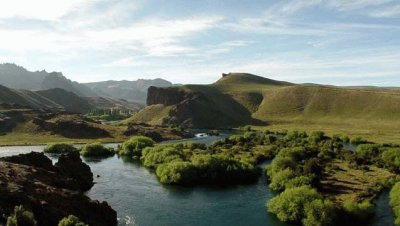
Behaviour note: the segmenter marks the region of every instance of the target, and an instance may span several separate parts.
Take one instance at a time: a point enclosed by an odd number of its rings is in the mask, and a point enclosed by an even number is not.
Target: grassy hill
[[[329,133],[344,133],[356,136],[360,135],[373,140],[391,142],[396,142],[400,135],[396,132],[396,128],[400,128],[400,90],[395,88],[363,87],[338,87],[332,86],[295,84],[273,80],[258,76],[242,73],[231,73],[225,75],[215,83],[208,85],[186,85],[179,88],[187,93],[197,94],[171,105],[166,106],[161,102],[156,106],[148,106],[133,117],[128,121],[169,125],[174,124],[195,127],[233,127],[250,124],[258,124],[260,129],[269,128],[273,129],[323,130]],[[260,125],[262,123],[270,126]]]

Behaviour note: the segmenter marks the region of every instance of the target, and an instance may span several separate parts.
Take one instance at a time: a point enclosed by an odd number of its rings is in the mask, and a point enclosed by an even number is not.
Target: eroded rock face
[[[38,118],[33,119],[33,123],[37,125],[40,129],[46,131],[50,131],[55,134],[59,134],[65,137],[72,138],[95,138],[110,137],[110,134],[106,130],[92,126],[90,121],[80,120],[57,120],[53,121],[49,120],[45,120]]]
[[[176,104],[182,101],[186,98],[186,92],[182,91],[178,87],[174,87],[162,88],[152,86],[148,88],[147,101],[147,105],[160,104],[167,105],[171,105]]]
[[[80,160],[79,156],[73,153],[62,156],[56,166],[51,165],[51,160],[46,157],[43,153],[30,153],[11,157],[0,158],[0,215],[7,216],[11,214],[15,206],[22,205],[27,209],[33,212],[39,225],[57,225],[61,219],[71,214],[75,215],[85,222],[90,225],[102,226],[117,225],[117,216],[115,211],[105,202],[93,201],[83,194],[82,190],[86,190],[93,185],[93,178],[89,167]],[[0,225],[5,223],[3,218],[0,218]]]

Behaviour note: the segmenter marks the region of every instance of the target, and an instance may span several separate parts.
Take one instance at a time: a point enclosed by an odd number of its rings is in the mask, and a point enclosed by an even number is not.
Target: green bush
[[[78,151],[78,149],[73,146],[74,145],[63,143],[58,143],[56,144],[51,144],[46,146],[43,151],[46,153],[54,153],[59,154],[71,152]]]
[[[286,168],[286,169],[279,171],[273,174],[270,180],[269,188],[275,191],[282,191],[286,188],[286,184],[292,179],[296,177],[295,173],[290,168]]]
[[[366,140],[361,137],[356,137],[350,140],[350,142],[351,144],[355,145],[364,144],[368,143]]]
[[[377,163],[379,160],[379,156],[381,152],[380,147],[380,145],[372,144],[362,144],[358,145],[355,152],[357,160],[362,163],[366,164],[370,164]]]
[[[102,145],[98,143],[93,143],[95,144],[87,144],[81,148],[80,153],[82,156],[87,157],[104,157],[113,156],[114,154],[114,149],[105,147]]]
[[[191,184],[196,182],[197,178],[198,178],[196,169],[191,163],[187,162],[169,162],[171,163],[166,163],[161,165],[157,167],[156,174],[159,179],[161,183],[170,184]]]
[[[322,141],[325,137],[325,136],[324,132],[318,131],[314,132],[312,132],[308,138],[308,141],[311,143],[318,143]]]
[[[390,192],[390,204],[393,210],[393,212],[395,216],[395,220],[394,225],[399,226],[400,226],[400,181],[393,186],[393,187]]]
[[[400,172],[400,148],[390,148],[382,153],[381,156],[382,161],[386,168],[397,173]]]
[[[316,225],[329,225],[333,223],[334,208],[332,203],[324,200],[322,196],[314,189],[308,186],[303,186],[287,189],[283,192],[274,198],[270,200],[267,204],[268,211],[276,215],[278,219],[284,222],[299,224],[302,223],[307,226]]]
[[[353,217],[358,221],[364,221],[368,219],[369,217],[373,215],[374,211],[374,205],[368,200],[364,200],[363,202],[359,203],[356,202],[352,200],[348,200],[343,203],[343,208],[349,215]]]
[[[73,215],[69,215],[69,216],[62,219],[58,224],[58,226],[88,226],[88,224],[86,224],[79,220],[79,218]]]
[[[22,206],[16,206],[12,215],[7,218],[7,222],[6,225],[9,226],[36,226],[37,224],[36,220],[34,218],[34,214],[31,212],[27,210]]]
[[[155,143],[151,138],[143,136],[133,136],[135,137],[131,137],[128,141],[125,141],[122,145],[121,149],[119,150],[119,154],[122,155],[132,156],[141,157],[142,153],[142,150],[147,147],[151,147],[154,146]]]
[[[175,147],[171,146],[165,146],[161,145],[159,146],[151,147],[147,147],[142,151],[142,155],[141,159],[143,162],[144,166],[148,167],[153,168],[157,167],[160,164],[167,163],[175,161],[182,161],[182,152],[177,150]]]

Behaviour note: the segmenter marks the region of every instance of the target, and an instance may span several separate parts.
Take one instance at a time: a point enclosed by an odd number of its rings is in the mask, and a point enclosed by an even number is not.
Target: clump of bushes
[[[35,226],[37,225],[37,221],[35,220],[34,215],[31,211],[26,210],[23,206],[16,206],[12,215],[7,218],[7,221],[6,226]]]
[[[393,210],[393,212],[395,216],[395,220],[394,224],[397,226],[399,226],[400,224],[400,181],[393,186],[393,187],[390,192],[390,204]]]
[[[290,223],[307,225],[332,225],[334,220],[335,210],[333,203],[323,198],[316,190],[308,186],[299,186],[301,187],[289,188],[271,200],[266,204],[268,211],[276,215],[279,220]]]
[[[46,153],[51,153],[60,154],[65,153],[78,151],[78,149],[73,146],[74,145],[63,143],[58,143],[56,144],[51,144],[46,146],[43,151]]]
[[[142,150],[147,147],[153,147],[155,143],[151,138],[143,136],[133,136],[135,137],[131,137],[128,141],[126,141],[122,144],[121,148],[118,153],[121,155],[125,155],[134,157],[139,158],[142,156]]]
[[[365,200],[359,203],[352,200],[348,200],[343,203],[343,209],[350,217],[354,221],[361,222],[365,221],[374,214],[374,206],[369,200]]]
[[[400,148],[390,148],[383,152],[382,151],[381,158],[383,163],[386,168],[396,173],[399,173],[400,171]]]
[[[81,148],[80,153],[82,156],[87,157],[106,157],[113,156],[114,154],[114,149],[105,147],[102,145],[98,143],[93,143],[95,144],[87,144]]]
[[[88,226],[90,225],[83,223],[85,222],[79,221],[81,220],[77,217],[73,215],[69,215],[68,217],[64,217],[58,224],[58,226]]]
[[[258,177],[258,172],[257,168],[250,164],[227,158],[217,156],[205,155],[197,155],[190,161],[174,161],[162,164],[157,167],[156,174],[162,183],[171,184],[192,184],[196,183],[215,184],[236,184],[249,183],[255,181]]]

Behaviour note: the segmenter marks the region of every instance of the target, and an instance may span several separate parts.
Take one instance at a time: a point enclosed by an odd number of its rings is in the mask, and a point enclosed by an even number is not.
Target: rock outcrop
[[[147,101],[147,105],[161,104],[166,105],[170,105],[177,104],[187,98],[187,93],[181,90],[181,89],[177,87],[173,87],[161,88],[152,86],[148,88]]]
[[[68,138],[97,138],[110,137],[110,134],[105,130],[94,124],[97,124],[92,121],[85,119],[78,115],[58,115],[46,120],[45,118],[38,117],[33,119],[33,123],[37,125],[39,130],[48,131],[52,132],[52,133],[61,135]]]
[[[84,163],[80,159],[75,153],[69,153],[60,157],[59,161],[55,166],[51,164],[51,160],[46,157],[43,153],[30,153],[11,157],[0,158],[0,216],[7,216],[11,214],[15,206],[23,205],[27,209],[33,212],[37,221],[39,226],[57,225],[60,220],[68,215],[73,214],[89,225],[104,226],[117,225],[117,216],[115,211],[105,202],[93,201],[83,194],[83,190],[89,189],[93,184],[93,177],[89,167]],[[5,219],[0,217],[0,226],[4,223]]]
[[[93,180],[93,174],[90,169],[90,168],[87,164],[83,163],[78,152],[69,152],[71,153],[61,155],[58,160],[58,161],[55,165],[55,166],[61,174],[73,179],[76,181],[82,191],[86,191],[88,190],[94,185]]]

